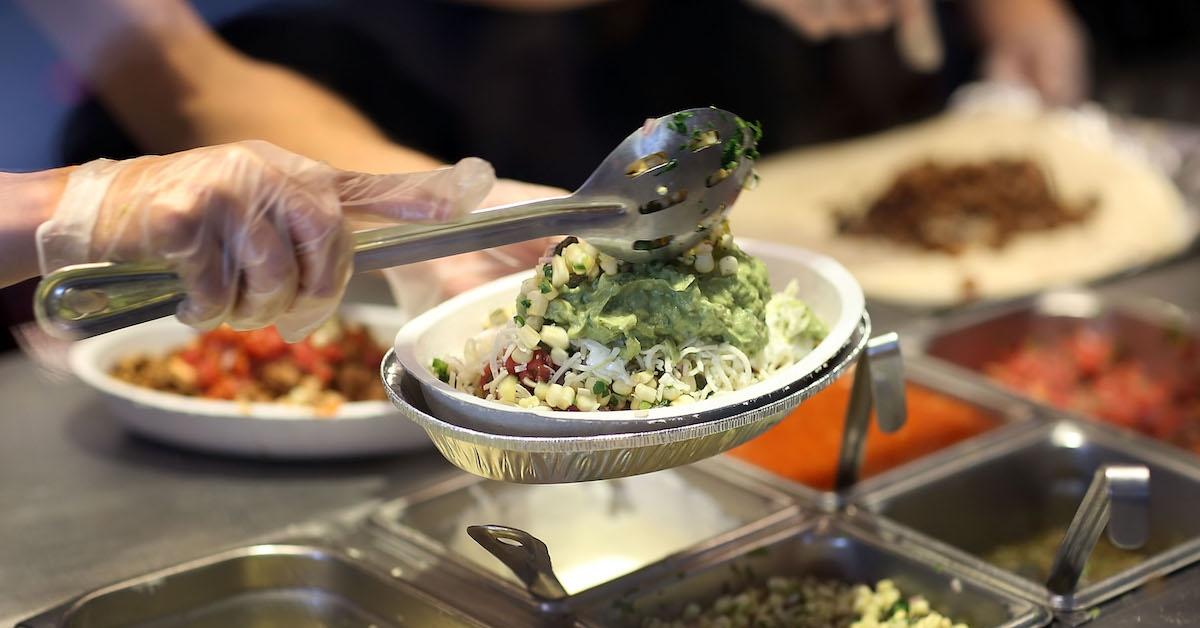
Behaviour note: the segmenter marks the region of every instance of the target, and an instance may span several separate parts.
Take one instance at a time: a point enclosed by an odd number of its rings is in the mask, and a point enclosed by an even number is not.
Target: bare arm
[[[0,173],[0,207],[5,208],[0,213],[0,288],[38,275],[39,271],[36,244],[36,228],[51,215],[65,186],[71,169],[64,168],[45,172],[23,173]]]
[[[265,139],[295,152],[347,169],[371,172],[424,170],[441,165],[436,159],[390,142],[368,119],[336,95],[294,72],[246,57],[222,42],[184,0],[17,0],[44,29],[67,60],[90,81],[105,104],[144,149],[159,153],[248,139]]]

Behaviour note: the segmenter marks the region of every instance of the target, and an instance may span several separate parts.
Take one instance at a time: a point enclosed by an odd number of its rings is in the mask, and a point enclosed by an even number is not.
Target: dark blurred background
[[[814,43],[799,38],[780,21],[731,0],[617,0],[601,6],[560,14],[506,14],[444,0],[194,0],[193,4],[234,45],[248,54],[294,67],[345,96],[398,141],[446,159],[475,153],[493,161],[503,176],[573,188],[610,147],[645,117],[697,105],[716,104],[765,123],[764,152],[867,133],[937,113],[953,89],[973,78],[979,56],[959,2],[941,1],[938,7],[948,64],[934,76],[917,75],[900,64],[890,32]],[[0,170],[17,171],[47,168],[101,157],[129,157],[139,152],[15,6],[0,0],[0,82]],[[1077,0],[1073,5],[1091,37],[1092,97],[1116,112],[1200,124],[1200,3],[1193,0]],[[28,318],[29,285],[0,292],[0,322],[4,327]],[[567,153],[532,157],[513,136],[548,127]],[[528,107],[530,92],[546,94],[539,108]],[[0,350],[13,346],[12,338],[0,334]]]

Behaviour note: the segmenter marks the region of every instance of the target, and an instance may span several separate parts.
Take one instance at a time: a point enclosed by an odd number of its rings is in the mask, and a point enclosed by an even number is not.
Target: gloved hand
[[[543,238],[491,249],[487,249],[385,270],[385,275],[397,304],[407,316],[414,316],[435,305],[442,300],[506,275],[533,269],[537,261],[559,238]],[[481,208],[489,208],[513,203],[566,195],[567,191],[559,188],[506,179],[498,179],[491,192],[481,204]]]
[[[275,324],[289,341],[300,340],[335,311],[352,271],[352,240],[348,219],[355,218],[395,221],[444,221],[476,208],[495,182],[491,164],[476,158],[464,159],[453,167],[423,173],[376,175],[342,171],[259,140],[123,161],[96,160],[73,171],[52,218],[38,228],[39,257],[43,274],[65,265],[93,261],[166,262],[181,275],[189,294],[176,313],[181,321],[200,328],[212,328],[224,321],[241,330]]]
[[[1036,88],[1046,103],[1056,105],[1076,104],[1086,96],[1088,81],[1086,66],[1086,37],[1068,7],[1058,0],[975,0],[972,6],[978,26],[987,49],[982,70],[985,78],[996,81],[1024,84]]]
[[[747,0],[752,4],[776,14],[793,28],[809,39],[818,40],[833,36],[842,36],[883,29],[892,23],[897,13],[897,0]]]

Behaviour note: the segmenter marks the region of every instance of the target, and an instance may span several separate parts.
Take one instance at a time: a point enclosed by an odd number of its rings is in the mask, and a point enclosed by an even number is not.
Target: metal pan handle
[[[1087,562],[1102,532],[1107,528],[1110,541],[1119,548],[1132,549],[1142,546],[1148,535],[1148,508],[1150,473],[1145,465],[1106,465],[1097,470],[1069,526],[1057,553],[1047,580],[1047,588],[1056,594],[1067,595],[1075,591]]]
[[[893,331],[869,340],[855,367],[854,378],[847,408],[842,443],[836,472],[835,487],[839,492],[858,483],[870,420],[873,410],[880,428],[885,433],[892,433],[904,427],[907,417],[903,359],[900,351],[899,336]]]
[[[522,530],[500,525],[476,525],[467,527],[468,534],[481,546],[508,567],[535,598],[552,601],[565,599],[569,595],[554,573],[547,547],[541,540]]]

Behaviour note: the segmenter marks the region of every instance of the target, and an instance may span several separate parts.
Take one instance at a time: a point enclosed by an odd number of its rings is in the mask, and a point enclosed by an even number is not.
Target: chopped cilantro
[[[756,145],[762,138],[763,134],[762,126],[761,122],[748,122],[747,124],[749,128],[752,132],[752,139]]]
[[[744,148],[742,145],[742,139],[740,135],[736,135],[725,140],[722,155],[722,167],[729,170],[736,169],[741,156],[744,152]]]
[[[543,274],[546,279],[551,279],[553,274],[553,267],[549,264],[544,264],[543,267]]]
[[[597,396],[605,396],[608,392],[608,385],[605,381],[598,380],[593,384],[592,389],[593,393]]]
[[[686,135],[688,131],[686,121],[694,116],[693,112],[684,111],[674,115],[668,123],[668,128],[678,133]]]
[[[543,294],[547,294],[551,292],[552,288],[549,282],[545,280],[539,281],[539,291]]]
[[[756,122],[748,123],[739,117],[735,117],[734,122],[742,133],[725,140],[722,155],[722,167],[729,170],[735,169],[743,156],[751,160],[758,159],[760,154],[756,146],[762,135],[761,124]],[[743,135],[748,131],[751,136],[749,145],[744,144]]]
[[[524,317],[520,315],[517,315],[512,318],[518,327],[522,327],[525,325],[526,321]]]
[[[531,302],[528,298],[520,299],[518,303],[522,308],[527,309],[531,306]]]
[[[663,166],[658,168],[654,171],[654,175],[657,176],[670,171],[674,169],[678,166],[678,161],[675,159],[671,159]]]
[[[431,365],[433,370],[438,379],[447,383],[449,382],[449,365],[443,360],[439,358],[433,358]]]

